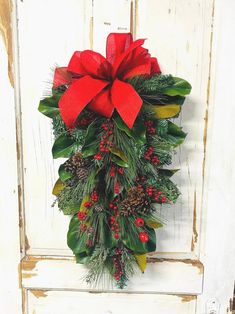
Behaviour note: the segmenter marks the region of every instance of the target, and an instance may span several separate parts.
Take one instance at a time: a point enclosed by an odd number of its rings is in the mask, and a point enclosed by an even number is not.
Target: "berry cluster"
[[[83,212],[79,211],[77,215],[77,216],[80,222],[81,221],[85,221],[85,220],[87,216],[85,212]]]
[[[100,160],[103,158],[103,154],[105,153],[109,153],[110,151],[110,147],[114,146],[113,145],[112,142],[113,128],[113,124],[109,122],[110,123],[106,122],[101,125],[102,128],[105,132],[103,136],[102,134],[101,140],[99,145],[99,149],[98,153],[94,155],[94,159],[96,160]]]
[[[97,191],[96,190],[92,190],[94,191],[91,193],[91,199],[93,202],[97,202],[99,200],[99,196]]]
[[[124,275],[124,271],[123,270],[124,266],[121,260],[122,250],[121,250],[117,248],[116,250],[115,248],[115,252],[116,254],[113,258],[113,262],[115,270],[114,277],[116,281],[120,281],[121,280],[123,275]]]
[[[153,198],[155,202],[166,203],[167,201],[167,197],[163,195],[161,191],[157,191],[157,189],[156,188],[152,186],[148,186],[146,189],[146,192],[149,197],[153,197]]]
[[[154,122],[151,120],[147,120],[143,123],[145,124],[147,133],[151,134],[152,135],[156,134],[156,128],[154,126]]]
[[[124,171],[124,168],[115,166],[116,165],[112,165],[110,169],[109,175],[111,176],[109,177],[115,177],[115,174],[118,173],[118,174],[123,175]]]
[[[145,151],[144,155],[144,159],[152,162],[153,164],[157,165],[161,162],[160,161],[156,155],[154,153],[154,148],[152,146],[148,146],[148,147]]]
[[[119,226],[117,221],[118,211],[117,202],[117,198],[110,202],[109,207],[110,210],[113,211],[113,215],[111,215],[110,220],[111,229],[114,234],[114,238],[117,239],[119,239],[119,233],[120,231]]]

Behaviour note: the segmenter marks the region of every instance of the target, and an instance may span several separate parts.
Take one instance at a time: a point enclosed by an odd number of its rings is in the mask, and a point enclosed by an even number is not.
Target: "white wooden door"
[[[1,231],[0,243],[7,258],[0,272],[3,278],[9,272],[12,279],[4,281],[0,303],[0,313],[7,314],[23,313],[48,314],[60,313],[103,314],[135,313],[184,314],[230,313],[229,300],[232,296],[234,275],[234,248],[226,242],[233,237],[235,228],[232,211],[234,174],[230,163],[235,154],[233,142],[230,146],[226,140],[232,141],[233,131],[232,123],[235,110],[229,98],[233,94],[224,83],[224,77],[231,83],[231,74],[235,69],[235,64],[223,58],[224,52],[232,59],[235,51],[235,43],[227,34],[229,29],[235,28],[235,5],[233,0],[168,0],[46,0],[19,0],[12,3],[8,0],[0,0],[2,40],[0,42],[1,64],[5,80],[0,82],[2,115],[0,128],[2,149],[1,162],[1,173],[5,173],[1,192]],[[69,219],[51,205],[54,201],[50,191],[57,177],[58,162],[52,161],[51,148],[53,140],[50,121],[37,112],[39,99],[49,91],[52,74],[49,69],[57,65],[66,66],[74,50],[93,49],[103,53],[105,48],[105,37],[111,32],[132,32],[136,38],[148,38],[145,45],[153,56],[157,56],[163,72],[186,78],[193,86],[192,93],[184,107],[180,122],[189,136],[175,156],[174,164],[182,170],[174,178],[181,189],[182,195],[176,204],[166,209],[162,214],[167,223],[164,229],[157,231],[157,252],[149,256],[149,264],[145,275],[139,274],[132,278],[127,288],[123,292],[107,289],[91,289],[83,282],[84,268],[76,263],[66,244],[66,235]],[[19,264],[19,277],[16,276],[17,270]]]

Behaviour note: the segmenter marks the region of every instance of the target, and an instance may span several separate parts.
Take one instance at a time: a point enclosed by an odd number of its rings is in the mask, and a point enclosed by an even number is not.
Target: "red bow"
[[[72,57],[67,68],[57,68],[55,72],[53,86],[55,88],[61,85],[70,84],[68,88],[59,100],[59,109],[63,120],[68,128],[74,128],[77,117],[88,103],[90,109],[108,118],[112,115],[115,108],[128,127],[131,129],[142,106],[142,100],[135,90],[126,80],[137,75],[151,75],[161,72],[156,58],[152,58],[146,49],[142,47],[144,39],[133,41],[131,33],[112,33],[107,37],[106,48],[106,58],[96,52],[89,50],[81,51],[83,52],[76,51]]]

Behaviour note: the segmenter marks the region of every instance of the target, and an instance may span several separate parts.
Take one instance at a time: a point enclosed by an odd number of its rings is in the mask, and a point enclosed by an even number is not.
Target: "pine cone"
[[[85,181],[87,179],[89,171],[85,168],[77,168],[76,171],[76,173],[75,173],[78,179],[82,181]]]
[[[98,212],[102,212],[104,210],[104,206],[100,204],[96,204],[94,207],[94,210]]]
[[[140,213],[140,212],[144,213],[148,213],[150,210],[150,203],[146,197],[145,193],[142,191],[137,190],[136,186],[135,188],[134,186],[128,193],[128,195],[126,199],[121,202],[120,207],[120,214],[124,216],[129,216],[134,214],[135,213]]]
[[[80,169],[84,169],[85,171],[85,167],[88,165],[88,161],[82,158],[80,153],[75,153],[70,159],[65,162],[64,167],[65,171],[69,172],[79,177],[81,174],[81,173]]]

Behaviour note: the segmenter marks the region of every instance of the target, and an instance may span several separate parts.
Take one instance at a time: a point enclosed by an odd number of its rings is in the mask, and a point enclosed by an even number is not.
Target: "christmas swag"
[[[106,58],[99,53],[89,50],[75,52],[67,67],[55,68],[52,95],[40,101],[39,111],[52,119],[55,140],[52,150],[53,158],[68,158],[59,168],[59,178],[55,184],[52,194],[56,195],[59,209],[66,215],[72,215],[67,236],[67,242],[78,262],[86,265],[88,269],[86,281],[95,285],[103,275],[113,278],[117,287],[123,288],[138,266],[143,273],[147,262],[146,254],[156,250],[156,237],[154,229],[162,227],[162,222],[159,218],[159,214],[164,205],[174,203],[180,194],[178,188],[170,179],[176,170],[169,169],[174,149],[184,141],[186,135],[179,126],[172,122],[171,118],[178,117],[186,95],[190,93],[191,87],[189,83],[180,78],[162,74],[156,58],[151,57],[147,49],[143,48],[144,39],[133,41],[131,33],[112,33],[107,37]]]

